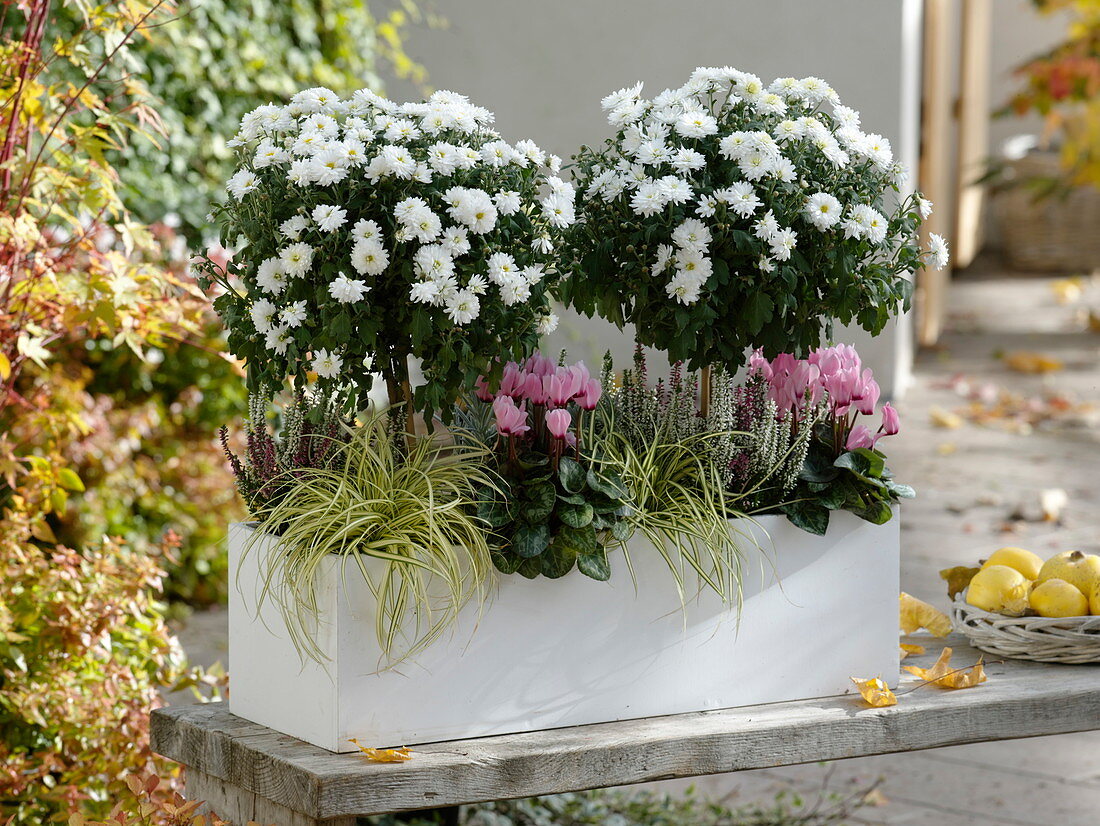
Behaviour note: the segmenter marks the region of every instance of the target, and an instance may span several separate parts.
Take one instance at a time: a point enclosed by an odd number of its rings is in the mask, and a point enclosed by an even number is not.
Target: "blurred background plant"
[[[1001,113],[1022,116],[1035,111],[1045,118],[1045,127],[1042,143],[1052,145],[1059,150],[1063,173],[1062,186],[1090,185],[1100,189],[1100,0],[1032,0],[1032,4],[1043,14],[1065,12],[1069,15],[1065,40],[1050,50],[1029,60],[1015,70],[1023,87],[1013,95]]]

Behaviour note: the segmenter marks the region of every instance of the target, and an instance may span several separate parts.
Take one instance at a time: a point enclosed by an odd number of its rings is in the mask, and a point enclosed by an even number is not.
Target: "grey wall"
[[[778,75],[817,75],[831,83],[846,103],[862,111],[864,128],[888,136],[898,154],[915,169],[918,143],[920,0],[533,0],[439,0],[435,7],[451,21],[447,30],[413,30],[406,51],[426,66],[432,86],[461,92],[496,112],[500,131],[509,141],[529,136],[547,149],[567,158],[581,143],[602,141],[609,129],[598,104],[603,94],[644,79],[648,96],[681,84],[696,66],[728,64],[760,75],[766,81]],[[873,343],[861,332],[842,337],[857,344],[889,391],[900,391],[905,384],[910,358],[908,323],[903,321]],[[593,363],[610,345],[622,361],[633,344],[604,322],[570,318],[549,346],[568,345],[572,354]],[[422,91],[406,83],[391,82],[387,91],[394,99],[419,98]]]

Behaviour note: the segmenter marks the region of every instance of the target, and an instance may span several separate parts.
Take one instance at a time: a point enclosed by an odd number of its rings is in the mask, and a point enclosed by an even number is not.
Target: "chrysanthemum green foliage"
[[[223,448],[237,481],[238,490],[251,511],[255,513],[268,509],[284,497],[293,478],[304,470],[312,468],[336,468],[344,458],[340,449],[350,438],[352,420],[344,412],[336,396],[308,391],[298,395],[282,412],[280,429],[274,433],[269,427],[270,399],[263,394],[249,394],[249,417],[245,424],[246,451],[242,457],[237,456],[230,447],[228,429],[223,426],[220,433]]]
[[[324,565],[338,565],[342,576],[362,576],[376,599],[376,634],[384,653],[393,661],[412,655],[434,640],[454,621],[464,604],[484,598],[492,568],[486,526],[471,510],[480,490],[494,485],[486,470],[487,450],[472,443],[445,445],[428,438],[417,439],[406,449],[404,440],[396,440],[384,414],[375,414],[358,427],[329,468],[307,468],[287,475],[287,494],[259,515],[261,521],[246,552],[259,553],[255,543],[264,535],[278,536],[278,543],[260,561],[263,600],[273,598],[281,610],[291,638],[300,653],[320,661],[323,657],[313,635],[319,608],[315,583]]]
[[[728,520],[742,515],[727,495],[720,471],[711,452],[733,434],[710,430],[697,414],[694,377],[675,372],[668,388],[660,381],[655,389],[647,386],[644,360],[638,355],[635,371],[626,371],[621,387],[610,389],[597,409],[601,416],[599,449],[609,467],[625,482],[630,508],[627,518],[636,534],[643,536],[667,563],[683,600],[694,577],[727,601],[740,602],[742,552],[739,543],[744,537],[732,530]],[[609,355],[605,360],[602,382],[609,388],[613,386]]]
[[[619,325],[634,323],[640,342],[664,350],[693,369],[709,365],[739,368],[749,347],[761,347],[770,356],[784,351],[803,356],[838,319],[878,334],[892,314],[910,302],[911,275],[929,260],[936,266],[946,265],[947,246],[935,236],[931,252],[920,251],[917,230],[932,205],[917,195],[902,197],[906,173],[883,136],[861,132],[858,113],[842,105],[836,93],[820,78],[781,78],[766,87],[758,77],[735,69],[700,69],[680,89],[666,90],[652,100],[641,98],[641,83],[608,96],[602,103],[616,132],[600,149],[583,148],[576,158],[583,224],[577,227],[577,273],[563,285],[568,300],[584,314],[598,313]]]
[[[363,406],[375,372],[385,377],[391,402],[405,402],[408,410],[450,412],[451,406],[479,375],[491,373],[502,356],[524,357],[557,321],[550,310],[550,289],[558,279],[556,250],[562,231],[574,221],[573,187],[554,174],[561,162],[529,141],[506,144],[490,126],[494,115],[455,93],[437,92],[426,102],[398,105],[365,89],[344,100],[320,87],[296,94],[287,106],[265,105],[246,115],[234,140],[240,167],[228,182],[229,202],[215,210],[223,244],[237,250],[225,270],[209,259],[202,267],[207,283],[218,282],[225,292],[214,301],[229,330],[229,349],[246,361],[250,390],[276,392],[290,376],[301,386],[312,370],[322,391],[352,385]],[[420,359],[426,381],[413,394],[408,381],[408,358]]]

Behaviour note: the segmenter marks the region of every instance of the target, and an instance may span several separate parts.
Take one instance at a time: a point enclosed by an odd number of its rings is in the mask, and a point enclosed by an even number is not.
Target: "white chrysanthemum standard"
[[[325,388],[364,398],[376,369],[384,375],[393,401],[408,400],[407,359],[420,358],[426,380],[410,405],[421,410],[449,410],[455,398],[495,365],[524,356],[558,320],[550,311],[550,292],[560,278],[557,267],[564,231],[576,221],[573,186],[556,176],[561,161],[527,140],[510,145],[492,129],[493,115],[460,95],[441,91],[422,103],[396,104],[364,89],[343,100],[328,89],[309,89],[295,95],[287,106],[267,105],[245,116],[233,141],[240,167],[227,183],[228,201],[219,212],[225,237],[244,239],[227,272],[206,261],[205,275],[225,288],[216,305],[230,327],[229,347],[247,362],[251,387],[275,392],[288,377],[303,383],[313,374]],[[677,179],[663,182],[660,198],[681,204],[690,194]],[[708,129],[705,119],[684,129]]]
[[[884,136],[861,131],[859,113],[841,104],[835,91],[821,78],[780,78],[767,85],[754,75],[726,67],[696,70],[686,84],[646,100],[640,84],[611,93],[601,102],[616,135],[600,149],[585,148],[577,157],[582,223],[574,277],[564,283],[568,299],[581,311],[636,325],[639,339],[697,367],[718,363],[736,369],[750,346],[777,352],[803,352],[814,346],[833,321],[855,322],[875,334],[910,297],[910,276],[927,262],[946,263],[946,246],[934,238],[931,251],[922,252],[916,237],[932,206],[918,195],[902,192],[907,175]]]

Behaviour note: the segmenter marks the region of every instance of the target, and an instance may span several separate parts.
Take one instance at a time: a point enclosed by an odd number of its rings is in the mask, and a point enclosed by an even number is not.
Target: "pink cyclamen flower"
[[[504,367],[501,381],[500,392],[501,395],[519,397],[523,395],[524,384],[526,377],[526,373],[520,369],[519,365],[514,362],[508,362]]]
[[[492,404],[498,432],[502,435],[520,435],[528,431],[530,427],[527,423],[528,416],[526,411],[519,407],[511,397],[502,395],[497,397]]]
[[[898,413],[889,402],[883,405],[882,414],[882,429],[885,435],[895,435],[899,432],[900,426],[900,422]]]
[[[479,376],[475,383],[475,394],[478,399],[484,402],[490,402],[494,400],[494,395],[484,377]]]
[[[572,422],[572,417],[568,410],[563,408],[548,411],[545,418],[547,428],[553,437],[560,439],[564,439],[569,432]]]
[[[865,425],[860,424],[853,427],[849,433],[845,447],[849,451],[861,448],[873,448],[875,440],[870,431]]]
[[[864,385],[861,390],[861,398],[853,400],[859,412],[864,415],[873,415],[881,394],[880,388],[877,382],[872,378],[867,378]],[[865,375],[872,371],[866,370]]]
[[[523,387],[522,396],[535,404],[545,404],[547,400],[547,395],[543,385],[543,379],[534,373],[530,373],[526,375]]]
[[[538,376],[541,378],[554,373],[556,366],[553,360],[536,351],[526,362],[525,367],[527,372]]]
[[[548,404],[557,407],[563,407],[570,401],[576,391],[572,375],[569,371],[560,369],[552,375],[544,376],[542,380],[543,392]]]
[[[577,404],[584,410],[590,411],[595,409],[602,395],[602,387],[597,379],[589,379],[585,384],[583,389],[576,397]]]

